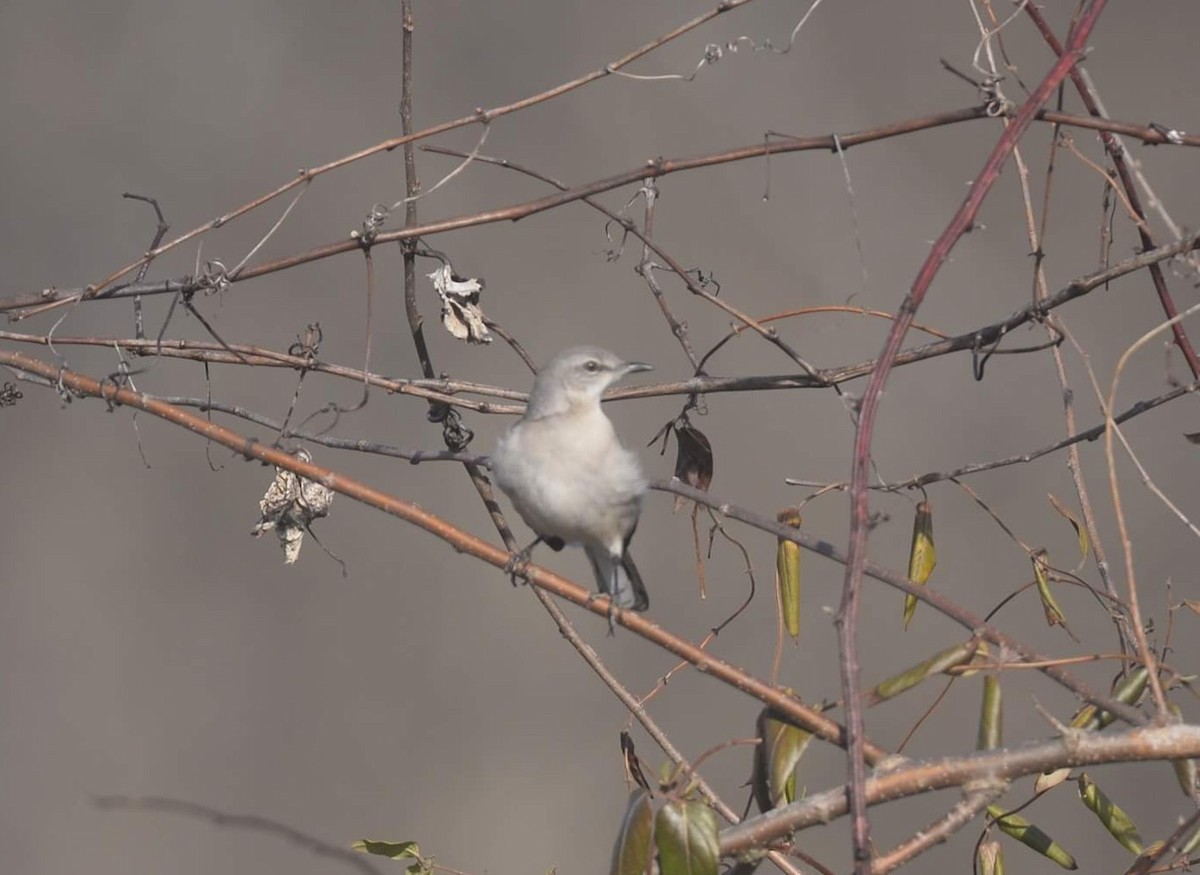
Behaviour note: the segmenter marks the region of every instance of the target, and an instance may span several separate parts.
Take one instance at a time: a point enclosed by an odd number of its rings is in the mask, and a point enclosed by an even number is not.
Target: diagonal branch
[[[835,622],[838,632],[843,695],[847,702],[848,766],[852,837],[856,874],[867,875],[870,868],[869,830],[863,786],[865,779],[865,759],[861,747],[865,734],[861,709],[854,696],[858,688],[857,631],[859,600],[870,518],[868,481],[875,420],[890,370],[908,329],[936,274],[961,236],[971,228],[983,202],[996,180],[1005,161],[1034,119],[1037,112],[1080,59],[1085,44],[1107,0],[1093,0],[1081,14],[1064,52],[1008,125],[972,185],[972,189],[928,255],[900,309],[863,396],[854,446],[850,495],[851,523],[842,600]]]

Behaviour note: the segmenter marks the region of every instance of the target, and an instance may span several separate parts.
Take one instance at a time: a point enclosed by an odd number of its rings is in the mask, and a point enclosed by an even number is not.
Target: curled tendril
[[[198,279],[200,286],[211,292],[223,293],[229,288],[230,282],[226,266],[221,261],[213,259],[205,262],[200,275]]]
[[[443,420],[443,437],[447,448],[454,452],[461,452],[465,451],[475,436],[473,430],[466,426],[457,410],[450,408]]]
[[[0,407],[13,406],[24,396],[12,382],[5,382],[0,389]]]
[[[323,333],[319,323],[309,323],[302,335],[297,335],[297,341],[288,348],[288,354],[295,357],[303,357],[311,362],[316,359],[323,337]]]
[[[391,213],[391,208],[381,203],[375,203],[367,216],[363,221],[361,229],[351,232],[351,239],[357,240],[362,246],[368,246],[372,244],[381,229],[387,221]]]

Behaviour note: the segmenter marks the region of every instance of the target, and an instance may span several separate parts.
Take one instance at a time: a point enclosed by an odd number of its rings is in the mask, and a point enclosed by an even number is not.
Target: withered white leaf
[[[492,338],[486,326],[484,314],[479,305],[483,284],[480,279],[458,277],[447,263],[429,275],[442,302],[441,318],[444,326],[455,338],[472,343],[492,343]]]
[[[275,530],[285,555],[285,564],[292,564],[297,561],[305,532],[313,520],[327,515],[334,495],[334,491],[319,483],[299,476],[290,471],[276,467],[276,475],[260,502],[261,519],[250,532],[255,537],[260,537],[265,531]],[[303,448],[294,453],[303,462],[312,462],[311,454]]]

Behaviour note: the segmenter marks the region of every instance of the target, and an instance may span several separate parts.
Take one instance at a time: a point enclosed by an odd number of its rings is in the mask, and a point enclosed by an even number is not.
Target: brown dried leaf
[[[685,419],[681,423],[675,424],[674,431],[678,449],[674,476],[684,483],[702,491],[707,491],[711,483],[714,468],[711,444],[706,436]],[[678,511],[686,499],[676,496],[672,510]]]

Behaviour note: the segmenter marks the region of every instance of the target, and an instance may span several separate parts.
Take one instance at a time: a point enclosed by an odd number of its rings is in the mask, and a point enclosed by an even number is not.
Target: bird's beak
[[[637,362],[628,362],[624,365],[626,374],[631,373],[649,371],[655,370],[653,366],[647,363]]]

